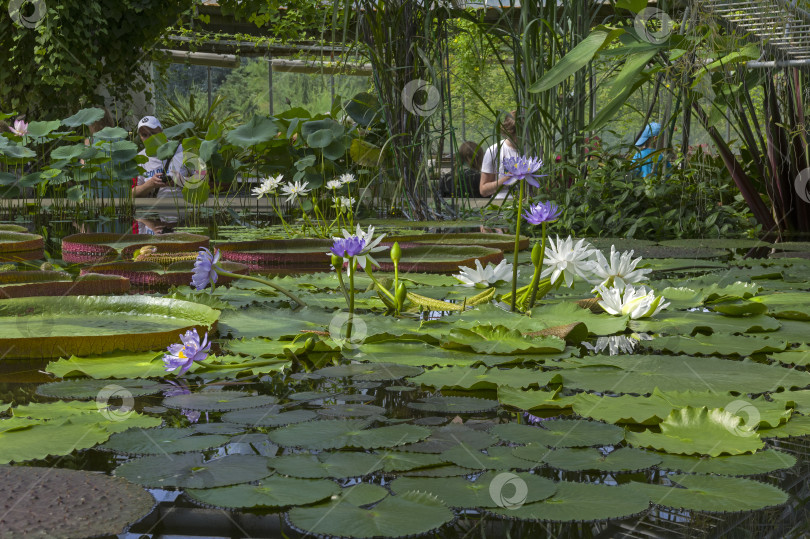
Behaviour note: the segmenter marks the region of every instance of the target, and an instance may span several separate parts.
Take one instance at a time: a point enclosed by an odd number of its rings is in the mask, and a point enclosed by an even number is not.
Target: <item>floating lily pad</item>
[[[360,538],[387,537],[404,537],[424,534],[436,529],[453,520],[453,512],[436,497],[427,493],[415,492],[406,492],[399,495],[386,497],[371,509],[363,509],[349,503],[339,501],[319,506],[293,508],[288,514],[288,520],[293,527],[309,534],[328,536]]]
[[[624,438],[624,429],[616,426],[594,421],[570,419],[555,419],[544,421],[538,426],[530,426],[513,423],[498,424],[489,431],[503,440],[518,443],[532,443],[544,445],[550,447],[581,447],[601,445],[610,445],[618,443]]]
[[[402,245],[408,243],[421,243],[437,245],[465,246],[476,245],[498,249],[504,252],[514,252],[515,238],[509,235],[492,233],[460,233],[456,232],[448,234],[431,233],[385,237],[385,243],[393,245],[395,241]],[[519,250],[529,249],[530,239],[525,236],[521,236],[519,242]]]
[[[138,458],[124,463],[114,470],[114,475],[142,485],[148,488],[212,488],[250,482],[269,476],[272,472],[268,466],[269,460],[264,457],[248,455],[232,455],[205,462],[201,454],[189,453],[190,454],[150,456]]]
[[[58,537],[68,539],[77,539],[122,534],[131,525],[152,511],[156,501],[147,491],[122,479],[92,472],[55,468],[20,467],[2,466],[0,470],[0,481],[4,486],[0,495],[0,506],[8,509],[0,513],[0,537]]]
[[[788,499],[787,493],[774,486],[749,479],[726,477],[694,475],[671,475],[669,479],[685,488],[669,487],[651,484],[634,484],[638,489],[648,494],[654,504],[686,510],[712,512],[738,512],[759,510],[784,504]]]
[[[498,386],[498,400],[502,405],[511,406],[526,411],[539,410],[564,409],[573,405],[576,399],[571,396],[559,396],[560,388],[554,391],[536,390],[530,390],[526,391],[508,386]],[[553,370],[545,373],[551,377],[556,376]],[[523,369],[510,369],[513,371]]]
[[[165,349],[168,345],[179,341],[179,335],[195,327],[201,336],[214,327],[221,312],[203,305],[179,300],[141,296],[80,296],[76,297],[20,298],[4,300],[0,306],[0,355],[6,359],[62,357],[72,355],[95,355],[116,350],[123,350],[137,352],[150,350]]]
[[[399,271],[411,273],[440,273],[457,272],[460,266],[475,267],[476,258],[484,266],[490,263],[497,264],[505,258],[501,249],[475,245],[465,245],[461,246],[451,245],[407,245],[400,244],[402,254],[399,264]],[[387,257],[378,259],[381,271],[394,271],[394,265]]]
[[[334,405],[319,409],[315,412],[319,415],[326,418],[343,418],[360,417],[379,416],[385,414],[385,408],[378,406],[363,404],[344,404],[342,405]]]
[[[316,413],[309,410],[295,410],[279,413],[276,407],[269,408],[255,408],[238,410],[226,413],[222,416],[222,420],[252,427],[278,427],[312,420],[317,417]]]
[[[806,366],[810,366],[810,350],[791,350],[783,352],[769,354],[768,357],[781,363],[787,365]]]
[[[69,274],[55,271],[11,271],[0,273],[0,299],[41,296],[67,296],[114,294],[125,294],[130,291],[130,281],[122,277],[88,273],[78,278],[74,281]]]
[[[763,450],[752,454],[712,457],[701,457],[665,454],[659,454],[661,461],[658,465],[659,468],[683,473],[712,474],[735,476],[756,475],[769,473],[774,471],[792,468],[796,463],[796,458],[788,453],[775,450]]]
[[[481,507],[501,507],[519,503],[531,503],[545,499],[553,495],[558,488],[552,480],[528,473],[504,473],[490,472],[482,474],[473,482],[460,477],[442,478],[417,478],[403,477],[395,479],[391,484],[392,491],[397,494],[411,491],[428,492],[443,500],[448,506],[465,509],[473,509]]]
[[[683,353],[691,355],[710,355],[715,354],[723,356],[747,356],[757,353],[776,352],[785,350],[787,343],[774,337],[767,337],[759,335],[739,335],[719,334],[715,333],[711,335],[702,335],[690,336],[680,335],[656,338],[651,341],[646,341],[642,344],[648,349],[669,351],[675,353]]]
[[[386,391],[395,393],[398,392],[402,393],[403,392],[411,392],[416,390],[417,388],[413,386],[409,386],[393,385],[395,386],[389,386],[385,387]]]
[[[279,473],[291,476],[305,478],[341,478],[362,477],[382,469],[384,463],[377,455],[359,452],[337,452],[333,453],[321,453],[317,455],[303,454],[284,455],[271,460],[269,465]]]
[[[288,268],[304,269],[317,268],[325,270],[329,268],[329,258],[324,254],[332,247],[332,241],[328,240],[304,238],[292,239],[263,240],[219,243],[217,247],[220,251],[224,260],[242,263],[253,269]]]
[[[466,476],[479,473],[468,468],[461,467],[456,465],[447,464],[445,465],[419,469],[412,470],[404,472],[401,472],[397,475],[407,477],[453,477]]]
[[[414,366],[402,365],[394,363],[366,363],[360,364],[355,363],[335,366],[327,367],[315,371],[315,374],[329,378],[339,378],[350,377],[354,380],[361,381],[377,381],[396,380],[408,377],[417,376],[423,372],[422,368]]]
[[[229,509],[250,508],[271,508],[298,505],[305,505],[317,502],[338,494],[341,490],[339,486],[332,481],[291,478],[272,476],[255,483],[208,489],[188,489],[184,492],[194,501],[209,506]]]
[[[194,234],[182,233],[172,233],[157,235],[137,234],[101,233],[83,233],[63,237],[62,242],[62,253],[64,261],[72,263],[80,263],[95,262],[112,259],[119,256],[131,259],[134,252],[144,246],[150,245],[155,247],[159,253],[195,252],[201,247],[209,247],[209,237]]]
[[[305,447],[311,449],[335,449],[347,447],[370,449],[382,447],[392,447],[420,441],[428,437],[432,433],[428,428],[415,425],[398,425],[367,429],[369,422],[361,420],[323,420],[302,423],[281,428],[270,433],[269,437],[273,442],[286,447]]]
[[[22,232],[0,231],[0,252],[5,256],[10,256],[14,253],[38,250],[43,248],[44,242],[43,237],[39,235]]]
[[[661,433],[627,431],[626,441],[631,445],[639,447],[648,447],[666,452],[689,455],[698,454],[717,456],[724,454],[736,455],[754,452],[762,448],[764,444],[759,435],[751,426],[745,424],[741,418],[721,409],[695,408],[689,406],[673,411],[660,425]]]
[[[216,434],[229,435],[238,434],[244,431],[244,426],[231,423],[222,422],[220,423],[199,423],[195,424],[190,427],[194,432],[204,434]]]
[[[808,305],[808,294],[805,292],[785,292],[758,296],[751,299],[753,301],[760,302],[767,306],[771,315],[777,318],[781,318],[793,320],[810,321],[810,305]]]
[[[761,429],[757,432],[763,439],[768,438],[787,438],[800,437],[810,435],[810,417],[802,415],[798,415],[794,414],[787,423],[774,428]]]
[[[557,484],[557,489],[553,496],[540,502],[528,503],[516,508],[512,507],[493,509],[491,512],[502,517],[513,519],[533,521],[572,522],[594,521],[629,517],[649,509],[650,499],[646,493],[634,486],[638,484],[617,486],[589,483],[578,483],[563,481]]]
[[[132,379],[113,380],[78,379],[76,380],[68,380],[44,384],[37,387],[37,393],[42,396],[65,399],[94,400],[98,397],[100,392],[106,388],[111,388],[111,396],[116,396],[120,398],[129,398],[156,394],[171,386],[153,381]]]
[[[419,402],[411,402],[406,405],[410,408],[425,412],[445,413],[450,414],[459,414],[478,413],[493,410],[498,407],[499,403],[493,400],[470,397],[454,397],[436,396],[423,399]]]
[[[401,450],[406,451],[429,453],[441,453],[451,448],[463,443],[469,447],[479,450],[495,444],[498,440],[493,435],[458,424],[450,424],[445,426],[433,429],[428,438],[421,442],[410,444],[401,448]]]
[[[195,430],[191,428],[160,428],[156,429],[132,429],[112,435],[108,441],[98,448],[120,453],[135,455],[149,455],[171,453],[182,453],[206,450],[223,445],[231,439],[227,436],[221,435],[195,435]]]
[[[629,472],[647,469],[661,462],[661,457],[654,453],[630,448],[620,448],[605,455],[597,449],[589,448],[576,449],[572,448],[562,448],[547,453],[544,460],[547,464],[555,468],[567,471],[582,471],[593,470],[605,472]]]
[[[511,447],[494,446],[486,449],[486,454],[461,444],[442,453],[441,458],[445,461],[467,468],[478,470],[527,470],[535,467],[524,459],[513,456]]]
[[[132,285],[143,286],[178,286],[187,285],[191,282],[195,261],[180,261],[165,266],[155,262],[122,261],[94,264],[87,269],[81,269],[81,275],[88,275],[93,273],[111,276],[119,276],[128,279]],[[225,271],[236,274],[247,274],[249,269],[246,265],[233,262],[219,262],[219,267]],[[217,285],[227,285],[234,281],[234,277],[222,275],[217,279]]]
[[[752,239],[714,238],[692,238],[688,239],[680,239],[659,241],[660,245],[675,247],[693,248],[724,249],[749,249],[757,247],[769,247],[769,244],[760,240]]]
[[[209,391],[168,397],[164,399],[162,404],[168,408],[172,408],[205,411],[227,411],[261,407],[276,403],[278,400],[275,396],[263,395],[252,396],[248,393],[241,391]]]
[[[398,451],[386,451],[373,454],[383,463],[383,471],[390,473],[408,471],[423,468],[438,466],[444,463],[441,457],[435,454]]]
[[[28,229],[24,227],[19,225],[9,224],[0,224],[0,231],[7,232],[27,233]]]

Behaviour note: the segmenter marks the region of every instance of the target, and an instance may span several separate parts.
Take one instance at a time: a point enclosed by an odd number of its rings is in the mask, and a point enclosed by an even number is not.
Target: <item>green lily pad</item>
[[[774,450],[764,450],[751,454],[711,457],[701,457],[665,454],[659,454],[661,461],[658,465],[659,468],[683,473],[712,474],[735,476],[758,475],[792,468],[797,462],[795,457],[785,452]]]
[[[269,464],[279,473],[291,476],[305,478],[341,478],[362,477],[380,470],[384,466],[381,460],[377,455],[359,452],[336,452],[334,453],[321,453],[317,455],[301,454],[285,455],[271,460]]]
[[[805,292],[794,292],[790,293],[777,293],[754,297],[751,301],[756,301],[762,303],[767,306],[771,315],[777,318],[781,318],[793,320],[810,321],[810,305],[808,305],[808,294]]]
[[[762,429],[758,431],[762,438],[785,438],[802,437],[810,434],[810,417],[807,416],[794,414],[787,423],[774,428]]]
[[[383,463],[383,471],[388,473],[408,471],[423,468],[438,466],[445,463],[439,455],[427,453],[419,453],[399,451],[386,451],[373,454]]]
[[[227,411],[261,407],[276,403],[278,399],[274,396],[262,395],[251,396],[248,392],[238,391],[209,391],[168,397],[164,399],[162,404],[169,408],[184,409],[204,411]]]
[[[226,413],[222,416],[222,420],[243,425],[247,425],[253,427],[278,427],[312,420],[317,418],[317,414],[309,410],[295,410],[278,413],[278,407],[271,407],[269,408],[254,408],[237,410]]]
[[[102,444],[99,448],[119,453],[135,455],[149,455],[171,453],[181,453],[208,450],[223,445],[229,441],[230,437],[222,435],[195,435],[195,430],[191,428],[159,428],[157,429],[132,429],[112,435],[106,443]]]
[[[467,476],[477,472],[472,472],[471,469],[449,464],[445,465],[419,469],[402,472],[397,475],[404,477],[452,477]]]
[[[559,396],[561,387],[554,391],[536,390],[532,390],[526,391],[507,386],[498,386],[498,400],[502,405],[509,406],[528,411],[536,410],[559,409],[564,409],[573,405],[575,401],[575,397],[569,396]],[[543,374],[556,375],[554,371],[550,371]]]
[[[228,509],[251,508],[270,508],[311,504],[338,494],[341,490],[339,486],[332,481],[291,478],[272,476],[262,480],[255,484],[246,484],[207,489],[188,489],[184,492],[194,501],[205,505]]]
[[[498,407],[499,403],[493,400],[470,397],[454,397],[436,396],[423,399],[419,402],[411,402],[407,404],[407,407],[424,412],[430,412],[456,414],[478,413],[493,410]]]
[[[810,365],[810,350],[789,350],[789,351],[774,353],[768,355],[768,358],[778,361],[783,364],[787,365],[804,366]]]
[[[271,441],[285,447],[303,447],[311,449],[337,449],[347,447],[370,449],[382,447],[392,447],[420,441],[428,437],[432,433],[428,428],[415,425],[398,425],[367,429],[369,422],[362,420],[322,420],[296,424],[278,429],[269,434]]]
[[[624,438],[624,432],[622,428],[594,421],[570,419],[555,419],[544,421],[538,426],[530,426],[513,423],[498,424],[489,431],[505,441],[516,443],[532,443],[544,445],[550,447],[581,447],[601,445],[610,445],[618,443]]]
[[[428,437],[423,441],[417,443],[413,443],[400,448],[403,451],[426,453],[441,453],[462,443],[477,450],[486,448],[498,442],[496,437],[486,432],[475,430],[460,424],[449,424],[444,426],[433,429]]]
[[[126,379],[113,381],[107,380],[81,379],[79,380],[68,380],[41,385],[37,387],[37,393],[43,396],[64,399],[95,400],[103,389],[112,386],[117,386],[114,390],[116,395],[125,396],[129,398],[156,394],[170,386],[153,381]]]
[[[396,380],[421,374],[424,370],[419,367],[404,365],[393,363],[365,363],[363,364],[348,364],[328,367],[315,371],[315,374],[330,378],[337,378],[350,377],[354,380],[359,381],[379,381]]]
[[[524,504],[519,507],[510,507],[494,509],[490,511],[498,516],[514,519],[531,521],[574,522],[594,521],[630,517],[648,509],[650,502],[649,495],[636,487],[637,484],[614,486],[590,483],[578,483],[563,481],[557,484],[557,489],[553,496],[542,501]]]
[[[697,454],[716,456],[723,454],[735,455],[755,452],[764,446],[759,434],[750,426],[744,424],[741,418],[721,409],[715,409],[686,407],[673,411],[660,425],[661,433],[627,431],[626,441],[633,446],[648,447],[670,453],[690,455]]]
[[[449,462],[459,466],[476,470],[527,470],[533,468],[526,460],[513,456],[511,447],[494,446],[486,449],[486,454],[471,448],[463,444],[461,444],[442,453],[441,457],[445,462]]]
[[[772,337],[766,337],[758,335],[733,335],[716,333],[711,335],[701,335],[691,336],[679,335],[655,338],[651,341],[644,341],[644,347],[656,350],[664,350],[676,353],[682,353],[693,355],[747,356],[757,353],[784,351],[788,343],[782,340]]]
[[[557,488],[553,481],[531,473],[505,473],[489,472],[480,475],[475,481],[457,477],[445,478],[423,478],[401,477],[394,480],[391,484],[392,491],[396,494],[411,491],[427,492],[438,497],[451,507],[466,509],[506,506],[512,503],[531,503],[545,499],[554,494]]]
[[[0,311],[0,355],[6,359],[31,358],[47,358],[71,355],[91,355],[120,350],[136,352],[166,348],[170,344],[179,342],[179,335],[195,327],[201,336],[215,325],[220,312],[203,305],[179,300],[142,296],[61,296],[44,298],[36,297],[3,300]]]
[[[669,479],[685,488],[668,487],[654,484],[633,484],[649,496],[654,504],[679,509],[706,512],[722,512],[727,513],[759,510],[784,504],[788,499],[787,492],[768,484],[741,478],[694,475],[671,475]]]
[[[269,460],[264,457],[249,455],[231,455],[206,462],[201,454],[187,453],[189,454],[149,456],[134,459],[124,463],[114,470],[113,474],[148,488],[213,488],[250,482],[269,476],[272,472],[268,467]]]
[[[660,463],[662,458],[655,453],[629,448],[620,448],[605,455],[597,449],[589,448],[578,449],[574,448],[562,448],[550,452],[544,457],[544,461],[549,465],[555,468],[567,471],[580,471],[595,470],[605,472],[630,472],[647,469]]]
[[[402,537],[425,534],[453,520],[453,512],[436,497],[426,493],[409,491],[395,496],[386,497],[371,509],[364,509],[348,503],[339,501],[318,506],[293,508],[288,514],[289,523],[295,528],[308,534],[330,536],[360,538],[387,537]]]
[[[364,404],[343,404],[325,407],[317,410],[317,415],[327,418],[343,418],[360,417],[379,416],[385,413],[385,408],[379,406]]]
[[[117,379],[136,378],[161,377],[166,374],[165,365],[162,360],[165,352],[147,351],[149,352],[114,352],[101,355],[85,357],[72,356],[67,359],[63,358],[48,364],[44,370],[60,378],[65,378],[86,376],[96,379],[107,380],[113,378]]]
[[[724,333],[733,334],[771,332],[778,330],[781,326],[780,322],[772,317],[764,315],[758,315],[742,317],[734,317],[712,312],[701,312],[695,311],[689,312],[664,311],[648,319],[633,320],[629,323],[629,327],[636,332],[655,334],[673,335],[690,335],[698,331],[706,333]]]
[[[522,353],[533,354],[539,354],[561,352],[565,349],[565,341],[557,337],[547,336],[536,338],[525,337],[521,332],[501,325],[480,325],[470,329],[458,328],[451,329],[442,340],[442,347],[453,349],[457,348],[470,350],[484,354],[502,355]]]
[[[438,367],[426,371],[418,376],[412,377],[411,382],[428,386],[438,389],[448,388],[469,389],[473,390],[484,389],[497,389],[501,386],[528,387],[532,385],[545,386],[554,376],[554,372],[544,372],[540,370],[517,368],[506,369],[479,367],[472,368],[468,367]]]

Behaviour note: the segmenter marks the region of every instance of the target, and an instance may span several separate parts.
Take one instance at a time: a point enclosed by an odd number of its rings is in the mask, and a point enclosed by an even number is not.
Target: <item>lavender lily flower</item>
[[[536,173],[543,164],[542,160],[538,157],[528,157],[523,156],[512,158],[504,158],[503,162],[505,175],[510,177],[503,185],[511,185],[517,181],[524,180],[535,187],[540,187],[539,183],[536,178],[542,176]]]
[[[168,353],[164,355],[163,359],[167,373],[180,368],[179,374],[181,375],[188,371],[195,361],[201,362],[207,358],[211,345],[208,341],[208,334],[206,333],[201,343],[201,341],[196,329],[192,329],[179,336],[183,344],[172,344],[167,349]]]
[[[219,250],[215,249],[213,254],[206,247],[201,247],[196,261],[194,265],[192,280],[192,284],[198,290],[202,290],[206,288],[210,282],[212,286],[217,282],[218,276],[217,271],[218,267],[217,264],[220,260],[221,254]]]
[[[333,254],[344,259],[349,259],[353,258],[361,253],[365,247],[365,240],[356,235],[345,238],[334,238],[334,242],[329,254]]]
[[[538,225],[549,222],[553,222],[559,218],[561,211],[555,204],[549,201],[544,203],[539,203],[531,206],[523,215],[527,222],[533,225]]]

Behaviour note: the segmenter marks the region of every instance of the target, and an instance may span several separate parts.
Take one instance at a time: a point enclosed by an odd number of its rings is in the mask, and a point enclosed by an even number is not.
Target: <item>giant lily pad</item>
[[[195,429],[189,428],[157,428],[155,429],[132,429],[112,435],[106,443],[102,444],[99,448],[119,453],[137,455],[148,455],[202,451],[223,445],[231,439],[227,436],[221,435],[195,435]]]
[[[134,285],[147,286],[177,286],[186,285],[191,282],[195,261],[183,261],[175,262],[165,267],[155,262],[144,262],[120,261],[115,262],[96,264],[89,268],[81,270],[82,276],[91,273],[125,277]],[[219,267],[228,272],[238,274],[248,274],[248,269],[247,265],[231,262],[220,262]],[[235,278],[227,276],[219,276],[217,285],[229,285]]]
[[[407,243],[421,243],[439,245],[463,246],[476,245],[498,249],[504,252],[513,252],[515,243],[514,237],[509,235],[490,233],[461,233],[439,234],[428,233],[422,234],[399,236],[390,236],[385,238],[385,243],[390,243],[397,242],[401,245]],[[525,236],[521,236],[518,249],[523,250],[528,248],[530,244],[530,239]]]
[[[154,246],[159,253],[195,252],[201,247],[208,247],[209,243],[208,237],[194,234],[182,233],[173,233],[157,235],[138,234],[92,233],[84,233],[67,236],[62,240],[62,254],[65,261],[75,263],[96,262],[115,258],[120,256],[127,259],[132,258],[134,252],[144,246],[149,245]]]
[[[16,271],[0,273],[0,299],[40,296],[49,296],[119,294],[129,293],[130,283],[128,279],[119,276],[105,275],[89,272],[83,272],[81,276],[74,281],[68,273],[49,271]]]
[[[294,528],[313,535],[359,538],[390,537],[403,537],[425,534],[451,521],[455,515],[440,500],[431,494],[410,491],[394,496],[386,497],[371,509],[364,509],[349,503],[338,501],[318,506],[293,508],[288,515],[289,522]]]
[[[19,232],[0,231],[0,253],[7,256],[17,252],[35,251],[43,248],[43,237],[39,235]]]
[[[184,492],[194,501],[209,506],[229,509],[248,508],[270,508],[297,505],[305,505],[317,502],[340,493],[340,487],[332,481],[289,478],[277,476],[271,476],[260,481],[255,484],[238,485],[208,489],[188,489]]]
[[[52,357],[99,354],[116,350],[142,351],[166,348],[170,343],[179,342],[179,335],[195,327],[200,335],[213,328],[220,312],[200,304],[177,300],[138,296],[82,296],[48,298],[16,298],[3,301],[0,307],[0,355],[7,359]]]
[[[718,456],[722,454],[736,455],[754,452],[762,448],[764,444],[755,430],[750,426],[744,424],[741,418],[721,409],[715,409],[687,407],[673,411],[660,425],[661,433],[627,431],[626,440],[631,446],[648,447],[676,454]]]
[[[66,539],[77,539],[122,534],[132,524],[150,512],[155,504],[154,498],[142,488],[124,480],[97,473],[51,467],[46,468],[1,466],[0,471],[0,482],[5,486],[0,494],[0,506],[6,508],[0,515],[0,537],[58,537]]]
[[[653,503],[663,506],[695,511],[718,512],[732,512],[753,511],[784,504],[788,499],[787,493],[778,488],[768,484],[748,479],[738,478],[695,475],[672,475],[669,479],[686,488],[669,487],[652,484],[633,484],[639,489],[649,495]]]
[[[333,242],[328,240],[302,238],[293,240],[285,239],[218,243],[217,247],[220,251],[224,260],[242,263],[254,269],[259,268],[319,268],[324,270],[328,269],[330,264],[329,259],[325,254],[331,247]]]
[[[403,477],[395,479],[390,485],[394,493],[402,493],[410,491],[428,492],[443,500],[450,507],[474,509],[481,507],[502,507],[511,503],[533,503],[547,498],[555,493],[557,486],[553,481],[530,473],[517,473],[513,474],[491,472],[482,474],[474,481],[458,477],[446,478],[419,478]],[[511,501],[514,496],[519,498]]]
[[[170,396],[163,400],[163,405],[169,408],[186,409],[204,411],[227,411],[261,407],[277,403],[278,399],[271,395],[259,395],[251,396],[248,392],[238,391],[205,391],[207,392],[194,393]]]
[[[577,483],[564,481],[557,484],[557,489],[553,496],[542,501],[524,504],[518,507],[509,506],[492,510],[493,514],[512,519],[535,521],[570,522],[593,521],[627,517],[640,513],[649,507],[650,499],[646,493],[635,487],[636,484],[617,486],[589,483]]]
[[[114,470],[114,475],[142,485],[148,488],[212,488],[250,482],[270,476],[272,472],[268,467],[268,458],[251,455],[233,455],[205,462],[201,454],[187,453],[189,454],[149,456],[138,458],[124,463]]]
[[[126,379],[116,380],[112,382],[108,380],[82,379],[67,380],[40,385],[37,389],[37,393],[44,396],[65,399],[95,400],[101,391],[113,384],[129,397],[135,397],[155,394],[170,386],[153,381],[146,380]]]
[[[475,259],[479,260],[484,267],[489,263],[497,264],[504,259],[503,252],[499,249],[489,247],[473,245],[458,246],[450,245],[424,245],[416,244],[412,246],[400,244],[402,254],[399,264],[399,272],[422,273],[440,273],[457,272],[460,266],[475,267]],[[394,267],[390,259],[379,258],[380,271],[393,271]]]
[[[323,420],[297,424],[277,429],[269,434],[271,441],[285,447],[304,447],[312,449],[334,449],[346,447],[351,447],[369,449],[383,447],[392,447],[420,441],[428,437],[431,432],[428,428],[415,425],[398,425],[367,429],[368,422],[363,420]]]

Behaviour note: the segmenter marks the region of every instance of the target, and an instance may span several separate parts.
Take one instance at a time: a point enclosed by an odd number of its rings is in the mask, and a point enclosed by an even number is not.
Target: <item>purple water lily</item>
[[[355,257],[361,253],[365,246],[365,240],[356,235],[345,238],[335,238],[334,242],[329,254],[333,254],[340,257],[347,258]]]
[[[523,214],[524,219],[528,222],[534,225],[539,225],[545,222],[551,222],[556,220],[559,218],[561,211],[556,205],[549,201],[544,203],[539,203],[532,206]]]
[[[201,343],[201,341],[196,329],[191,329],[184,334],[179,336],[183,344],[172,344],[167,349],[168,353],[164,355],[163,360],[167,372],[180,368],[179,374],[181,375],[188,371],[195,361],[200,362],[205,360],[208,356],[211,345],[208,341],[208,334],[206,333]]]
[[[201,247],[196,261],[194,265],[192,280],[192,285],[198,290],[203,290],[210,284],[213,286],[217,281],[218,277],[217,272],[217,264],[220,260],[221,254],[219,250],[215,249],[213,254],[206,247]]]
[[[510,178],[503,185],[511,185],[517,181],[524,180],[535,187],[539,187],[539,183],[536,178],[543,176],[536,173],[544,162],[538,157],[524,157],[504,158],[503,162],[505,175]]]

